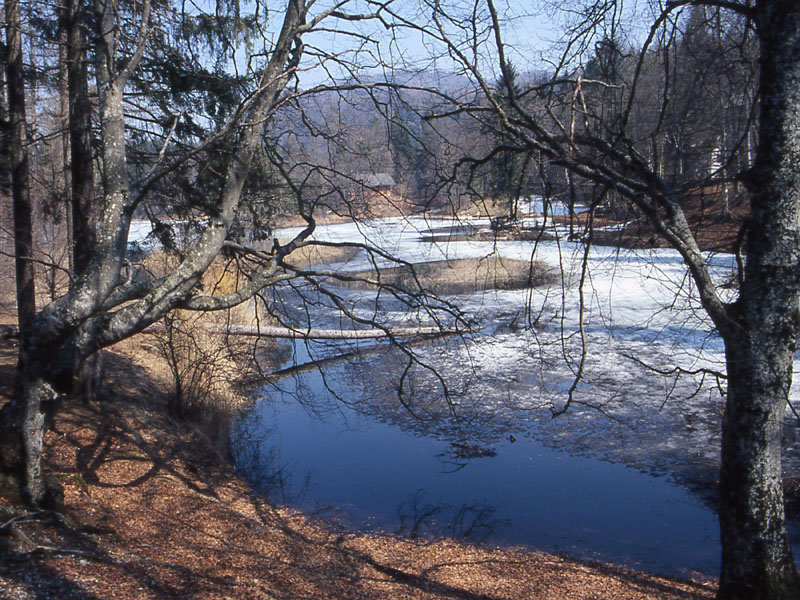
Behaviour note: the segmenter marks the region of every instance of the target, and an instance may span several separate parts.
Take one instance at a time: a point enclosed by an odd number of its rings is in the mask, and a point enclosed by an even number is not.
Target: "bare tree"
[[[674,137],[675,157],[666,152],[667,116],[680,126],[680,112],[671,115],[675,98],[670,68],[681,9],[696,2],[669,2],[655,16],[643,45],[635,54],[611,42],[595,46],[596,71],[586,74],[579,63],[595,34],[621,18],[614,0],[591,4],[567,36],[563,52],[551,75],[513,84],[502,19],[493,0],[475,0],[464,5],[423,1],[430,22],[412,23],[388,2],[366,1],[367,13],[348,12],[349,2],[313,13],[314,1],[290,0],[274,32],[263,25],[265,7],[257,2],[248,24],[261,47],[250,53],[248,67],[225,79],[195,67],[193,49],[181,36],[190,29],[220,33],[214,44],[226,60],[234,60],[241,21],[237,15],[187,15],[170,5],[99,0],[91,6],[92,62],[71,46],[74,73],[92,64],[96,81],[103,200],[96,243],[89,244],[70,290],[36,312],[22,313],[17,393],[3,412],[0,481],[4,489],[37,505],[46,500],[47,489],[40,466],[47,403],[70,386],[77,362],[152,325],[174,309],[213,311],[232,307],[283,281],[303,280],[355,323],[372,323],[318,285],[318,276],[349,276],[293,265],[289,255],[310,243],[316,207],[347,205],[342,181],[352,181],[354,166],[387,162],[403,143],[406,162],[424,153],[436,175],[448,168],[459,193],[480,195],[475,176],[502,152],[514,154],[545,172],[561,173],[570,192],[579,193],[576,180],[590,181],[592,210],[613,193],[640,214],[682,255],[701,301],[726,344],[728,387],[722,451],[721,510],[723,557],[720,598],[796,597],[797,577],[786,533],[781,482],[780,432],[792,376],[792,360],[800,327],[800,284],[795,267],[800,254],[800,181],[797,132],[800,127],[800,11],[791,2],[706,2],[744,24],[741,31],[758,38],[760,80],[757,128],[748,117],[734,144],[721,143],[733,156],[756,131],[759,142],[754,166],[727,158],[724,165],[740,164],[753,201],[737,299],[728,302],[716,285],[679,202],[688,185],[678,157],[692,136]],[[359,65],[304,42],[333,19],[345,22],[375,20],[390,28],[416,28],[443,51],[468,83],[450,93],[433,85],[352,79],[304,90],[294,83],[305,70],[337,61],[342,72],[353,75]],[[236,232],[237,221],[245,211],[255,159],[266,158],[307,226],[287,243],[250,244]],[[405,137],[380,122],[370,123],[383,148],[361,145],[358,136],[314,121],[306,97],[334,92],[345,106],[353,89],[365,93],[381,117],[393,120]],[[135,261],[126,247],[131,220],[136,212],[150,216],[163,245],[177,257],[173,270],[156,274]],[[216,295],[203,288],[204,275],[218,259],[237,266],[241,285],[231,292]],[[14,78],[15,0],[7,0],[7,84],[10,99],[24,97],[24,80]],[[425,129],[410,127],[408,109],[400,118],[388,90],[427,94],[428,101],[403,103]],[[459,146],[483,152],[460,160],[433,148],[460,134]],[[176,244],[166,217],[175,214],[192,221]],[[170,90],[180,91],[183,105],[205,104],[206,112],[172,111]],[[16,256],[22,266],[31,263],[24,236],[31,226],[20,226]],[[503,145],[463,142],[486,129],[495,130]],[[296,114],[310,131],[304,139],[279,113]],[[743,89],[744,115],[756,110],[755,94]],[[71,139],[73,168],[86,163],[76,155],[86,140]],[[337,156],[333,144],[340,140],[352,147],[349,155]],[[351,38],[361,45],[371,41],[355,30]],[[483,73],[488,59],[496,61],[495,74]],[[20,300],[21,311],[33,308],[33,301]],[[22,125],[18,148],[24,148],[24,113]],[[308,139],[323,140],[312,153]],[[496,81],[505,82],[504,94],[497,94]],[[75,124],[87,122],[83,113],[74,115]],[[86,89],[74,88],[77,99]]]
[[[6,2],[5,7],[6,37],[5,54],[5,66],[8,94],[9,147],[14,227],[18,317],[21,330],[29,330],[35,314],[35,295],[33,265],[30,259],[33,255],[32,224],[32,213],[28,172],[28,160],[26,122],[25,85],[23,68],[21,6],[19,2]]]
[[[47,488],[40,462],[49,401],[70,388],[76,365],[100,350],[147,328],[172,310],[217,311],[237,305],[274,284],[296,278],[313,280],[314,273],[286,262],[291,253],[307,244],[316,224],[312,211],[326,195],[334,195],[331,169],[289,160],[277,150],[266,151],[307,225],[289,242],[248,246],[234,230],[238,215],[246,212],[246,185],[256,153],[263,151],[264,133],[295,94],[309,93],[288,85],[309,68],[345,58],[316,48],[306,54],[303,39],[333,19],[348,23],[378,19],[386,3],[366,2],[366,12],[349,12],[347,2],[313,12],[314,1],[290,0],[284,10],[269,13],[280,17],[276,27],[265,26],[266,8],[258,2],[247,19],[221,14],[198,15],[183,13],[172,5],[99,1],[86,9],[96,27],[89,46],[97,85],[97,117],[102,173],[102,201],[96,243],[84,245],[88,255],[76,265],[71,289],[29,317],[21,329],[20,356],[15,397],[3,410],[0,481],[5,492],[37,505],[47,501]],[[178,258],[172,271],[154,274],[128,252],[130,222],[137,210],[151,216],[164,247]],[[202,60],[182,36],[193,28],[217,33],[214,43],[234,74],[221,78],[199,68],[177,70]],[[237,289],[222,294],[203,289],[204,273],[218,260],[230,261],[238,268]],[[246,68],[236,73],[236,37],[244,25],[250,29],[244,39],[262,46],[250,52]],[[202,102],[207,112],[175,114],[166,98],[177,88],[185,104]],[[171,214],[183,215],[193,224],[176,243],[164,218]],[[73,44],[67,48],[75,73],[87,64]],[[71,140],[73,155],[87,149],[77,135]],[[86,122],[80,106],[73,106],[75,125]],[[337,304],[355,323],[369,322]],[[19,264],[30,265],[26,252],[18,250]],[[23,80],[7,87],[21,96]],[[10,19],[8,40],[13,40],[14,21]],[[15,3],[7,1],[6,8],[13,17]],[[74,88],[77,99],[86,88]]]
[[[785,523],[781,462],[781,432],[792,379],[793,359],[800,333],[800,281],[796,272],[800,251],[800,168],[797,158],[800,147],[800,10],[794,2],[744,1],[670,1],[655,12],[641,48],[624,65],[623,77],[616,83],[595,73],[584,74],[579,63],[592,42],[623,22],[622,4],[611,1],[576,6],[574,27],[568,31],[549,80],[519,90],[509,85],[504,103],[498,100],[493,88],[494,76],[483,67],[488,59],[494,59],[494,72],[511,82],[507,58],[513,49],[505,43],[506,25],[496,0],[478,0],[464,4],[424,2],[432,24],[424,32],[470,79],[481,100],[469,105],[455,99],[448,114],[469,113],[486,124],[496,118],[506,139],[503,151],[540,155],[548,163],[601,188],[600,199],[611,191],[648,219],[654,229],[680,253],[695,284],[697,296],[724,341],[727,366],[727,386],[721,455],[719,518],[723,551],[719,598],[797,598],[800,590]],[[746,184],[751,201],[737,296],[731,300],[713,283],[707,261],[684,214],[681,199],[692,185],[708,183],[710,160],[690,178],[679,160],[664,160],[665,130],[693,116],[680,113],[681,88],[696,82],[672,79],[679,27],[686,23],[684,8],[709,6],[744,35],[756,38],[758,49],[758,105],[753,104],[754,92],[739,88],[745,122],[734,136],[720,125],[712,140],[716,152],[727,151],[717,164],[718,175],[740,164],[734,155],[753,134],[759,136],[754,163],[734,176]],[[470,169],[489,160],[490,155],[470,155],[461,163]],[[676,153],[691,151],[689,135],[673,139]],[[592,89],[600,87],[616,97],[614,106]],[[726,114],[712,103],[703,110]],[[707,85],[724,73],[709,73]],[[746,120],[752,110],[758,119]],[[715,127],[706,117],[704,126]]]

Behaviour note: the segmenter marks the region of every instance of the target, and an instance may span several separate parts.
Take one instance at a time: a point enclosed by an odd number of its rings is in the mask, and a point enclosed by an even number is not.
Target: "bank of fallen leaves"
[[[629,571],[613,565],[587,564],[537,552],[477,547],[454,541],[411,541],[390,536],[353,534],[329,523],[315,522],[295,511],[276,507],[254,495],[197,432],[166,417],[159,381],[141,362],[141,351],[129,343],[126,356],[116,355],[102,401],[86,404],[66,402],[47,436],[48,468],[64,487],[64,510],[27,515],[18,513],[15,522],[0,529],[0,597],[13,599],[132,598],[231,599],[488,599],[661,599],[714,597],[714,583],[677,581]],[[13,351],[0,352],[0,375],[8,376]],[[11,514],[12,507],[0,505],[0,514]],[[8,386],[0,385],[0,394],[8,393]]]

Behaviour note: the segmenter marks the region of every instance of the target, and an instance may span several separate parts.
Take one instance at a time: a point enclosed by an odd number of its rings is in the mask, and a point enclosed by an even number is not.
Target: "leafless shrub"
[[[230,421],[245,400],[235,387],[240,378],[245,357],[245,351],[224,334],[209,331],[196,319],[173,313],[163,319],[163,327],[152,334],[158,352],[168,367],[173,386],[168,395],[168,406],[171,413],[179,419],[188,420],[198,425],[216,446],[225,446]]]
[[[168,314],[150,334],[159,355],[167,367],[172,385],[168,395],[168,409],[177,418],[189,421],[198,426],[217,448],[228,451],[228,436],[231,419],[248,401],[242,389],[250,373],[254,358],[252,342],[227,333],[227,325],[251,325],[258,320],[254,303],[244,303],[229,309],[208,313],[198,313],[178,310]],[[213,295],[225,294],[238,285],[236,271],[223,261],[219,261],[207,270],[202,283],[203,288]],[[155,251],[146,260],[148,268],[155,273],[168,272],[176,258],[165,252]],[[259,341],[260,353],[269,342]]]

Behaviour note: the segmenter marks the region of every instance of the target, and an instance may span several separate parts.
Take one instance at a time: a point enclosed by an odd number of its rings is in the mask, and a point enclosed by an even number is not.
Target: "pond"
[[[254,408],[237,423],[233,433],[237,467],[258,491],[276,501],[339,520],[345,527],[415,536],[453,536],[491,544],[516,545],[616,563],[666,575],[717,574],[720,548],[713,496],[718,463],[721,398],[719,382],[703,376],[666,376],[651,366],[676,365],[718,367],[722,360],[721,345],[685,290],[685,271],[679,257],[668,251],[622,254],[600,248],[591,257],[591,289],[587,284],[582,340],[578,332],[576,289],[572,282],[559,288],[466,294],[452,300],[481,322],[474,335],[413,346],[415,362],[393,348],[379,348],[277,381],[263,389]],[[407,260],[419,262],[443,256],[483,256],[494,253],[517,258],[530,257],[530,246],[516,243],[429,245],[420,242],[418,231],[447,225],[425,222],[405,235],[383,224],[378,233]],[[394,323],[404,322],[402,307],[390,300],[361,291],[339,290],[356,314],[379,313]],[[539,245],[537,257],[553,264],[561,260],[565,281],[573,282],[577,252],[564,242]],[[292,364],[339,355],[346,348],[337,344],[296,343]],[[797,470],[797,438],[795,425],[787,426],[787,469]],[[340,326],[318,303],[313,326]],[[582,342],[590,349],[583,362],[583,380],[576,383],[574,375]],[[332,228],[322,233],[339,240],[352,239],[352,230]],[[723,275],[731,263],[725,256],[710,259]],[[572,390],[570,410],[553,419]],[[797,521],[791,521],[793,540],[797,540]]]
[[[240,425],[237,465],[258,490],[274,500],[296,506],[308,512],[339,517],[347,527],[415,535],[451,536],[492,543],[519,545],[590,559],[605,560],[675,576],[692,572],[716,573],[719,547],[716,516],[695,494],[663,477],[653,477],[623,466],[549,448],[530,433],[516,431],[470,457],[471,446],[450,441],[446,436],[424,435],[338,401],[327,389],[322,374],[309,373],[277,390],[270,390]],[[338,389],[338,395],[353,391]]]

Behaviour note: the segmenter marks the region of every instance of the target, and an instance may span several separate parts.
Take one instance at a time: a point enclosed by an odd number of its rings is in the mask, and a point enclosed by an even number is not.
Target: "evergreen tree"
[[[493,131],[497,146],[490,164],[491,168],[491,190],[494,197],[499,200],[506,206],[507,214],[512,220],[516,220],[520,194],[523,189],[524,168],[523,170],[524,158],[515,146],[513,137],[509,136],[502,127],[496,126]],[[511,97],[518,98],[521,90],[518,80],[518,73],[515,66],[508,60],[503,71],[495,83],[494,96],[497,104],[511,121],[514,117]]]

